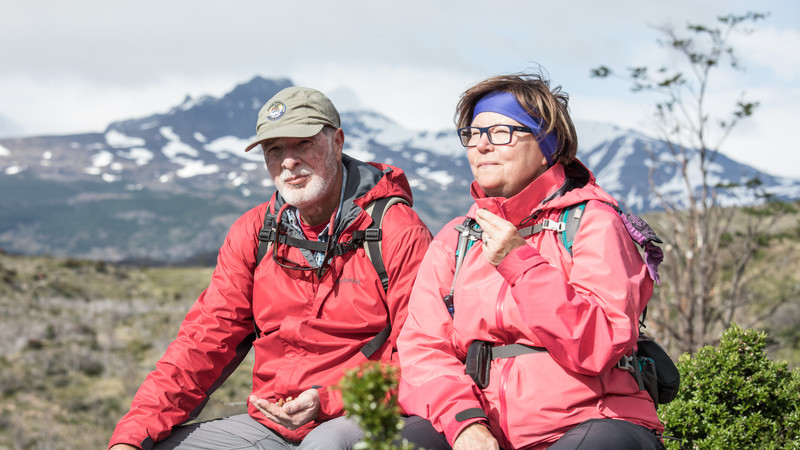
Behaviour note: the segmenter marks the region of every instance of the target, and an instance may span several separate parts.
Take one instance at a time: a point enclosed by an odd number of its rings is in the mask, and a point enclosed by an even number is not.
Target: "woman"
[[[568,96],[537,74],[497,76],[479,83],[462,94],[456,113],[459,134],[475,178],[470,190],[475,202],[466,215],[478,224],[472,228],[478,242],[467,251],[457,272],[455,254],[462,217],[449,222],[435,238],[422,263],[409,303],[409,316],[398,341],[402,372],[399,401],[407,412],[429,419],[455,449],[575,448],[652,449],[664,448],[658,435],[663,431],[652,400],[629,372],[617,367],[623,356],[630,355],[638,337],[638,319],[652,293],[653,280],[614,207],[618,203],[595,183],[594,175],[576,159],[577,136],[567,109]],[[579,204],[583,214],[570,251],[558,227],[563,212]],[[482,362],[489,364],[487,377],[479,374]],[[451,317],[446,304],[451,299],[453,310]]]

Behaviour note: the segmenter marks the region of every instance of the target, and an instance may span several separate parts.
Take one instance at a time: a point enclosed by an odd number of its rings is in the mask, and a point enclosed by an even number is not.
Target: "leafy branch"
[[[354,450],[413,450],[413,446],[405,440],[400,442],[401,430],[403,426],[400,409],[397,402],[398,369],[390,365],[377,362],[367,362],[357,368],[348,370],[340,381],[338,388],[341,392],[344,405],[349,415],[359,423],[365,434],[364,439],[355,446]]]

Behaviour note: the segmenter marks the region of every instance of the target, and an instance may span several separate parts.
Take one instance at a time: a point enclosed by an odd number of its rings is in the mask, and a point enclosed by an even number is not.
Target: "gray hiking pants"
[[[167,440],[156,443],[153,450],[232,450],[245,449],[268,450],[349,450],[363,437],[363,433],[356,423],[345,416],[326,421],[312,430],[303,441],[299,443],[285,440],[282,436],[256,421],[246,413],[225,418],[175,427]]]

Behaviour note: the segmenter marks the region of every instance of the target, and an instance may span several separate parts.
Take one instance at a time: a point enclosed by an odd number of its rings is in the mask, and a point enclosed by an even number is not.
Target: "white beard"
[[[308,168],[303,168],[293,174],[288,171],[284,171],[281,175],[281,181],[276,182],[276,187],[286,203],[299,208],[314,202],[321,198],[326,191],[330,183],[325,180],[318,174],[312,174],[305,186],[301,187],[295,187],[285,184],[283,180],[286,177],[290,177],[299,174],[305,174],[309,172]]]
[[[336,157],[331,151],[326,157],[321,173],[314,173],[308,166],[304,165],[297,167],[294,171],[284,170],[277,179],[275,184],[278,191],[285,201],[287,203],[300,209],[321,200],[335,182],[335,178],[337,171],[337,164]],[[307,183],[302,187],[295,187],[286,184],[285,180],[294,176],[312,174]]]

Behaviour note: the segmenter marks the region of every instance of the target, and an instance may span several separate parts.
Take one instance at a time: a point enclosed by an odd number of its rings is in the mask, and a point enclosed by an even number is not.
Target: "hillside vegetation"
[[[190,306],[207,285],[214,268],[206,267],[141,267],[67,258],[17,256],[0,252],[0,423],[0,449],[104,448],[116,422],[127,409],[135,391],[174,337],[180,323]],[[787,299],[781,308],[766,319],[752,325],[769,333],[769,357],[797,366],[800,361],[800,278],[800,225],[796,214],[781,222],[781,236],[760,253],[756,261],[759,275],[751,290],[755,299]],[[252,353],[229,380],[215,393],[199,420],[245,411],[244,401],[249,393],[252,362]],[[756,300],[753,313],[762,312]],[[647,217],[651,223],[658,223],[657,218]]]
[[[185,313],[208,282],[213,268],[147,268],[61,258],[15,256],[0,254],[0,424],[0,449],[34,449],[105,448],[115,423],[127,409],[135,391],[174,337]],[[252,360],[248,359],[207,405],[204,416],[243,411],[245,399],[249,392]]]

